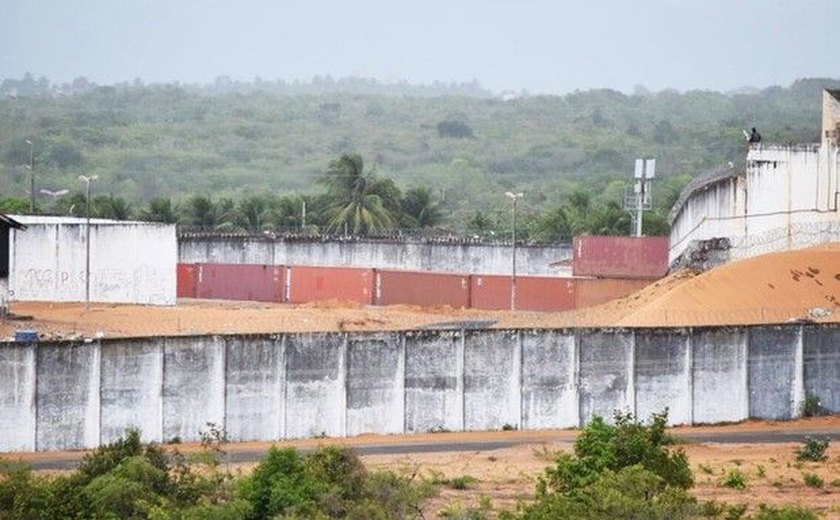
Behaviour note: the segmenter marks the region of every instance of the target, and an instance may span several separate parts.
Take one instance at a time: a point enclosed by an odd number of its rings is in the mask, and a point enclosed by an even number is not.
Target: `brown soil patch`
[[[683,446],[687,453],[695,476],[695,486],[691,492],[700,501],[712,500],[729,504],[745,504],[751,512],[763,504],[778,507],[794,505],[813,509],[826,519],[840,519],[840,447],[830,446],[828,462],[800,463],[795,460],[794,451],[799,444],[700,444]],[[533,500],[536,480],[551,463],[556,452],[572,452],[572,442],[549,442],[523,445],[489,452],[470,452],[392,456],[364,456],[364,461],[369,467],[412,472],[443,481],[467,475],[475,479],[468,489],[458,490],[446,485],[442,486],[440,496],[430,501],[424,510],[433,518],[442,510],[477,508],[492,506],[493,510],[512,509],[519,503]],[[747,477],[747,487],[743,491],[723,486],[724,476],[731,470],[738,470]],[[806,473],[817,474],[825,482],[822,488],[809,487],[803,480]]]

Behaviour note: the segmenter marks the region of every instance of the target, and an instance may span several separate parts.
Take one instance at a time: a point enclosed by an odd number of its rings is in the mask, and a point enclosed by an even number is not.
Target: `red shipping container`
[[[606,236],[586,236],[574,238],[573,249],[572,272],[574,276],[584,276],[604,278],[649,279],[660,279],[668,273],[668,259],[669,237],[628,237]]]
[[[373,304],[373,269],[330,267],[291,266],[287,268],[286,274],[287,280],[287,301],[291,303],[305,303],[315,301],[333,299],[345,300],[368,305]]]
[[[375,270],[375,289],[374,304],[379,305],[389,305],[402,304],[426,306],[448,305],[455,308],[468,308],[470,304],[470,275],[449,274],[425,272],[382,270]]]
[[[282,302],[284,291],[284,268],[280,266],[249,264],[198,264],[198,271],[196,291],[196,297],[204,299],[243,300],[251,301]]]
[[[574,309],[575,303],[575,287],[574,280],[570,278],[550,277],[516,276],[516,309],[533,311],[554,312]],[[473,308],[492,310],[509,310],[511,306],[511,277],[502,275],[472,275],[471,280],[471,299]]]
[[[651,284],[654,280],[630,279],[608,279],[575,279],[575,308],[583,308],[598,305],[620,298],[638,291]]]
[[[179,263],[177,264],[176,279],[176,296],[179,298],[196,298],[196,284],[197,264],[187,264]]]

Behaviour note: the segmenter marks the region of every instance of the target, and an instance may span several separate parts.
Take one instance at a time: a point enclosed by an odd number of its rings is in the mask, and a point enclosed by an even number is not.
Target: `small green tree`
[[[555,466],[547,468],[537,484],[537,499],[534,504],[524,509],[522,518],[533,520],[556,518],[610,519],[615,518],[675,519],[694,518],[696,511],[696,501],[686,492],[693,484],[693,477],[684,450],[668,450],[669,439],[665,431],[668,410],[658,414],[653,414],[648,424],[640,423],[629,413],[615,413],[614,425],[607,424],[601,417],[595,417],[576,440],[573,454],[559,454]]]

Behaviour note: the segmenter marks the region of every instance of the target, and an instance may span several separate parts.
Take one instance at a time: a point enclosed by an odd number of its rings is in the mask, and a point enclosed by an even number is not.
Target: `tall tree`
[[[326,209],[328,221],[327,230],[333,232],[346,230],[354,234],[365,235],[374,232],[386,231],[394,228],[397,217],[389,207],[399,207],[399,191],[391,180],[385,179],[378,179],[375,175],[365,172],[362,157],[357,154],[346,154],[330,162],[326,175],[319,180],[327,187],[328,203]],[[393,200],[396,194],[398,199]]]
[[[263,230],[268,222],[270,206],[269,202],[265,197],[255,196],[251,196],[239,201],[236,211],[235,220],[238,227],[250,232],[258,232]]]
[[[437,203],[432,200],[432,194],[430,189],[426,187],[411,188],[407,191],[402,201],[402,224],[408,227],[417,228],[428,228],[436,225],[442,220],[442,215]]]
[[[149,202],[148,207],[142,210],[139,216],[144,220],[152,222],[173,223],[177,222],[176,212],[170,199],[166,197],[157,197]]]
[[[189,199],[184,207],[182,217],[182,222],[188,226],[200,228],[213,228],[218,224],[217,215],[217,209],[214,203],[209,197],[202,195],[195,195]]]

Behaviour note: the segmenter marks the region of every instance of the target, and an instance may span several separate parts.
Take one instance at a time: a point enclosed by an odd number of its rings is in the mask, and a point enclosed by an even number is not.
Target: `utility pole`
[[[86,252],[85,275],[85,310],[88,311],[90,307],[90,222],[90,188],[91,182],[98,179],[97,175],[88,176],[82,175],[79,176],[79,180],[86,183]]]
[[[301,229],[301,231],[305,231],[306,225],[306,202],[304,199],[302,202]]]
[[[30,147],[30,162],[29,166],[30,172],[30,214],[35,214],[35,181],[34,158],[34,142],[28,139],[27,138],[26,142]]]
[[[505,195],[512,200],[512,234],[511,257],[511,284],[510,305],[511,311],[516,311],[516,235],[517,213],[517,200],[523,197],[523,193],[506,192]]]

